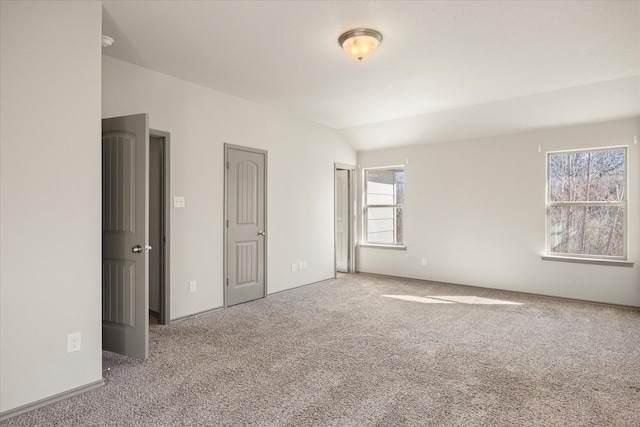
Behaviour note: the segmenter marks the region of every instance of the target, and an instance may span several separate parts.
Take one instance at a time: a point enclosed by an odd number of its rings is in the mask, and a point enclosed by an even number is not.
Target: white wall
[[[186,196],[186,209],[171,209],[171,257],[170,270],[171,292],[171,318],[175,319],[223,306],[223,177],[224,142],[268,150],[268,292],[272,293],[334,277],[333,247],[333,186],[334,162],[355,164],[356,154],[335,131],[303,120],[297,119],[271,109],[103,55],[103,118],[144,112],[149,113],[151,128],[171,133],[171,196]],[[307,261],[308,269],[291,273],[291,262]],[[189,294],[189,280],[197,280],[198,292]]]
[[[633,143],[634,135],[640,137],[640,118],[622,120],[513,135],[358,153],[358,162],[361,168],[390,165],[406,164],[405,238],[407,251],[372,248],[358,248],[358,271],[526,292],[617,304],[640,306],[640,162],[640,146]],[[607,146],[628,144],[629,186],[629,256],[635,267],[604,266],[540,260],[545,247],[545,164],[547,151]],[[422,257],[427,257],[427,266],[421,266]]]
[[[419,145],[425,142],[436,143],[474,139],[497,135],[524,133],[538,129],[592,123],[634,116],[639,110],[640,74],[628,77],[585,85],[462,107],[344,129],[340,132],[356,150],[371,150],[383,147]]]
[[[100,107],[101,2],[4,2],[0,2],[0,85],[1,89],[0,172],[0,414],[51,396],[101,381],[101,240]],[[82,333],[82,350],[72,353],[66,353],[67,333]]]

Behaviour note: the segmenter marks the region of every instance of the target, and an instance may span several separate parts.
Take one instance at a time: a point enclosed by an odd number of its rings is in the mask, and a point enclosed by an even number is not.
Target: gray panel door
[[[348,181],[349,171],[345,170],[336,170],[335,179],[335,210],[335,238],[336,268],[338,272],[349,272],[349,183]]]
[[[266,293],[265,266],[266,235],[265,222],[265,186],[266,182],[265,169],[266,156],[264,152],[246,151],[227,147],[227,249],[227,275],[226,306],[233,305],[264,297]]]
[[[103,349],[143,359],[148,357],[148,195],[148,119],[146,114],[137,115],[102,120],[103,202],[103,255],[102,279],[103,291]]]

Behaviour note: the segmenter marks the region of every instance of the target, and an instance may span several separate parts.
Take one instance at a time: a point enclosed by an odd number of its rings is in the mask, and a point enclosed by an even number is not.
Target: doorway
[[[157,312],[159,323],[169,323],[169,282],[168,278],[169,244],[169,134],[165,132],[149,130],[147,113],[102,119],[102,317],[102,348],[106,350],[143,359],[148,358],[149,346],[149,312]],[[150,297],[150,283],[152,283],[154,298]]]
[[[355,273],[355,227],[355,166],[338,164],[335,164],[335,171],[334,175],[335,187],[335,218],[334,223],[335,231],[334,235],[335,241],[334,254],[335,252],[335,266],[336,278],[338,273]]]
[[[170,133],[151,129],[149,133],[149,242],[152,249],[149,254],[149,311],[151,315],[157,318],[158,323],[164,325],[170,322],[169,247],[169,217],[170,213],[169,196],[170,184],[169,161]]]
[[[224,241],[224,297],[225,307],[246,302],[266,296],[267,276],[266,264],[267,250],[266,200],[267,178],[267,152],[263,150],[225,144],[225,171],[224,190],[225,194]]]

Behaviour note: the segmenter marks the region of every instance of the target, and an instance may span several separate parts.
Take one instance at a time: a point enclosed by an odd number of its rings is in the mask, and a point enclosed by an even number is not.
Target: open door
[[[335,171],[335,260],[337,272],[349,273],[350,249],[350,236],[349,187],[349,171],[344,169],[339,169]]]
[[[356,228],[355,223],[355,166],[345,165],[336,163],[334,176],[335,182],[335,210],[334,227],[335,233],[334,237],[335,241],[335,264],[336,278],[338,273],[355,273],[356,269],[355,264],[355,236],[354,232]]]
[[[102,284],[103,288],[103,349],[114,352],[144,359],[148,358],[148,315],[149,311],[148,292],[148,255],[149,249],[148,200],[149,196],[148,177],[148,153],[149,141],[148,118],[146,113],[102,120],[103,216]]]

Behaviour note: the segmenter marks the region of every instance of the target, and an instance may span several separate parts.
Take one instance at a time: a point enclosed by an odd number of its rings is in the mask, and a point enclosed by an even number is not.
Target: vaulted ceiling
[[[608,1],[167,1],[103,1],[103,32],[116,40],[103,54],[280,110],[338,130],[359,151],[393,146],[457,140],[563,125],[640,115],[640,1]],[[376,54],[360,63],[350,58],[341,49],[336,39],[344,31],[358,27],[375,28],[385,37]]]

